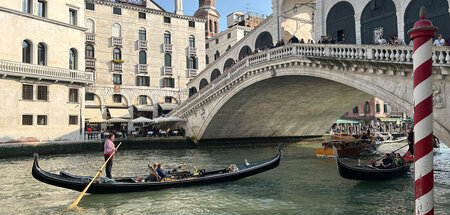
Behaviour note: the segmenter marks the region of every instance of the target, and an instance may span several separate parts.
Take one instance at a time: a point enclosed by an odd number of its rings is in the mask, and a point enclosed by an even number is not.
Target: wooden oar
[[[93,178],[91,181],[78,197],[76,199],[69,207],[65,209],[65,211],[70,210],[77,206],[77,205],[80,201],[91,185],[95,180],[96,178],[100,176],[102,171],[105,167],[108,162],[118,149],[122,143],[123,142],[120,142],[117,147],[116,149],[109,157],[105,162],[97,173]]]
[[[391,152],[392,153],[393,153],[409,145],[410,144],[407,144]],[[371,164],[380,160],[384,158],[385,157],[382,157],[369,163],[367,165]]]

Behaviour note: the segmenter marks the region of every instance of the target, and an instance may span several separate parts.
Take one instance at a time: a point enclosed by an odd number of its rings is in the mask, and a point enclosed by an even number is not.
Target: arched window
[[[370,103],[369,102],[365,102],[364,109],[364,113],[370,113]]]
[[[145,28],[141,28],[139,31],[139,40],[144,41],[146,41],[146,32]]]
[[[380,111],[380,105],[378,101],[376,103],[376,113],[380,113],[381,109]]]
[[[218,24],[216,20],[214,23],[214,27],[215,33],[218,33]]]
[[[119,37],[120,39],[121,35],[121,25],[117,23],[115,23],[112,28],[112,36],[115,37]]]
[[[214,56],[214,60],[217,60],[220,56],[220,54],[218,50],[217,50]]]
[[[189,38],[189,47],[195,47],[195,37],[191,35]]]
[[[22,62],[25,63],[32,63],[31,61],[32,45],[30,41],[26,40],[25,39],[22,43]]]
[[[212,20],[209,20],[209,32],[213,32],[213,29]]]
[[[74,70],[78,69],[77,68],[77,53],[76,49],[73,48],[69,50],[69,69]]]
[[[205,22],[205,30],[209,31],[208,30],[208,22]]]
[[[171,67],[172,63],[171,65],[171,55],[168,53],[166,53],[164,57],[164,60],[165,64],[164,62],[165,67]]]
[[[140,51],[139,54],[139,64],[147,64],[147,56],[145,51]]]
[[[91,45],[86,45],[85,49],[86,53],[85,54],[85,58],[89,59],[94,58],[94,47]]]
[[[171,36],[170,32],[166,31],[164,34],[164,44],[171,44]]]
[[[46,47],[44,43],[39,43],[38,45],[37,60],[38,65],[47,65],[47,61],[46,57],[47,55],[47,51]]]
[[[113,59],[115,60],[119,60],[123,59],[121,57],[121,50],[118,48],[114,48],[113,53]]]
[[[86,24],[87,30],[88,28],[87,33],[89,33],[94,34],[95,32],[95,24],[93,20],[91,19],[87,19]]]
[[[214,69],[212,73],[211,74],[210,80],[211,82],[217,78],[221,75],[221,71],[220,73],[219,69]]]

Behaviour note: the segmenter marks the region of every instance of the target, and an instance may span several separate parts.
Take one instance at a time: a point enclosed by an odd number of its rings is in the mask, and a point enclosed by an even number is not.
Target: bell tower
[[[205,19],[206,20],[205,27],[205,35],[206,39],[208,39],[219,33],[219,21],[220,15],[218,11],[216,10],[215,5],[215,0],[199,0],[199,9],[195,12],[194,17],[199,18]]]

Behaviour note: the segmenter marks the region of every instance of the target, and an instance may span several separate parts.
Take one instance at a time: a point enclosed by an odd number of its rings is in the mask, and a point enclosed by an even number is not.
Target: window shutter
[[[198,69],[198,58],[196,58],[198,57],[194,58],[194,69]]]
[[[186,68],[189,69],[190,69],[190,61],[189,56],[186,56]]]

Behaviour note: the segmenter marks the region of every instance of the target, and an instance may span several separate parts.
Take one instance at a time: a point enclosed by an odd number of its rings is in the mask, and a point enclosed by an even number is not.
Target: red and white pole
[[[433,113],[432,86],[432,41],[437,29],[432,25],[431,21],[425,19],[426,12],[424,6],[420,10],[420,19],[408,33],[413,41],[413,63],[414,107],[414,138],[415,142],[414,147],[415,175],[415,214],[419,215],[426,214],[434,214],[434,204],[433,159],[433,145],[432,141],[433,137]]]

